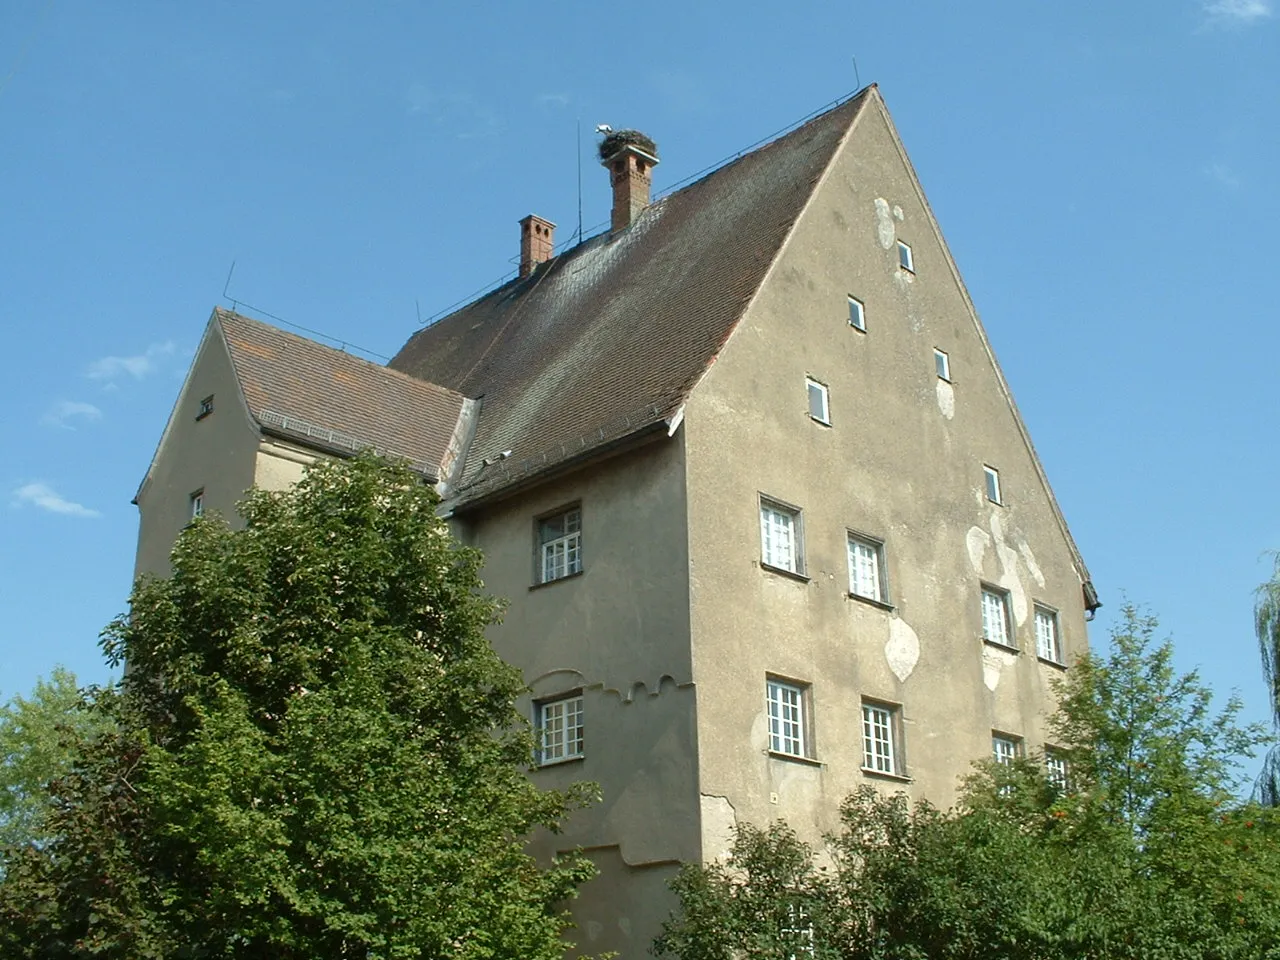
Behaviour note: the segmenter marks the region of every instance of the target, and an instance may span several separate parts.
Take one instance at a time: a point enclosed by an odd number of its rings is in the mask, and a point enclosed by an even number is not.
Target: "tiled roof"
[[[464,499],[517,480],[659,422],[675,412],[726,341],[855,116],[868,98],[865,92],[650,206],[627,230],[590,239],[540,267],[530,277],[512,281],[415,334],[389,364],[393,368],[481,400],[481,410],[459,489]]]
[[[373,448],[380,453],[402,457],[433,479],[439,479],[442,465],[454,455],[450,448],[467,399],[459,393],[292,334],[219,307],[213,315],[223,334],[251,415],[267,430],[340,451]]]

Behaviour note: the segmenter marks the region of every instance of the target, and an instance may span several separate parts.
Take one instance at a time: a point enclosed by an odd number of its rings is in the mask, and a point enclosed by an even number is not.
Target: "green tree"
[[[0,708],[0,850],[43,844],[49,839],[43,828],[43,820],[48,804],[48,788],[53,781],[70,772],[72,759],[79,744],[93,737],[98,728],[97,714],[84,708],[84,702],[73,672],[59,666],[54,668],[48,679],[39,678],[29,696],[16,695]]]
[[[1067,788],[1048,777],[1041,756],[1006,764],[983,762],[965,782],[960,805],[949,812],[866,788],[847,799],[841,810],[841,829],[828,838],[821,858],[779,823],[764,832],[743,826],[729,864],[685,868],[674,886],[682,905],[656,945],[659,953],[689,960],[718,960],[741,956],[790,960],[803,956],[890,960],[1139,960],[1253,960],[1280,957],[1280,822],[1275,813],[1236,802],[1237,762],[1265,740],[1264,730],[1235,723],[1240,704],[1232,698],[1219,712],[1196,675],[1175,673],[1170,643],[1155,641],[1156,620],[1128,606],[1122,613],[1108,655],[1090,655],[1074,666],[1059,689],[1061,708],[1052,729],[1070,764]],[[768,903],[800,898],[812,925],[812,945],[800,950]]]
[[[1271,555],[1275,565],[1271,578],[1257,588],[1255,607],[1255,630],[1260,650],[1264,676],[1271,698],[1272,719],[1276,731],[1280,733],[1280,552]],[[1262,771],[1255,785],[1255,797],[1262,803],[1271,807],[1280,806],[1280,747],[1273,747],[1266,757]]]
[[[114,730],[81,752],[73,773],[55,784],[50,843],[23,851],[0,886],[0,954],[9,957],[195,957],[270,956],[274,958],[552,958],[563,954],[564,902],[592,872],[586,859],[573,856],[541,868],[523,849],[531,830],[555,827],[588,792],[539,792],[523,774],[532,750],[531,732],[513,708],[521,677],[494,654],[483,633],[499,608],[481,593],[478,553],[456,543],[436,513],[437,496],[407,470],[366,458],[316,466],[288,493],[252,493],[242,506],[243,530],[209,517],[190,524],[174,548],[172,577],[139,581],[129,611],[103,634],[108,658],[129,667],[118,689],[102,691],[92,707],[115,721]]]

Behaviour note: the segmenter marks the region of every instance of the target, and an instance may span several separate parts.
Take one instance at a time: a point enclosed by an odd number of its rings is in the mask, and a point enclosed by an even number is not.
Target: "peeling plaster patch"
[[[982,576],[983,561],[986,549],[991,543],[991,536],[977,525],[971,526],[966,535],[966,545],[972,567],[977,575]]]
[[[588,920],[585,925],[589,941],[594,941],[598,939],[603,931],[603,925],[596,921],[592,921]]]
[[[904,219],[904,213],[900,205],[894,205],[892,209],[892,214],[895,219],[901,223]]]
[[[889,623],[889,638],[884,647],[886,660],[891,670],[900,682],[905,682],[914,670],[919,658],[920,649],[918,636],[912,627],[899,617],[894,617]]]
[[[984,684],[992,693],[996,690],[1004,667],[1012,665],[1016,660],[1016,654],[992,648],[984,645],[983,654],[983,674]]]
[[[625,937],[630,938],[632,933],[631,923],[628,917],[620,917],[618,920],[618,927],[619,929]]]
[[[888,201],[882,198],[876,198],[874,202],[877,220],[877,233],[879,242],[883,249],[888,250],[894,243],[896,232]]]
[[[1018,552],[1027,568],[1039,586],[1043,588],[1046,582],[1043,574],[1036,561],[1033,553],[1029,545],[1025,540],[1020,540],[1018,548]]]
[[[731,854],[737,823],[735,810],[727,797],[702,794],[700,798],[700,807],[702,826],[703,862],[719,862],[727,860]]]
[[[955,398],[952,384],[939,378],[936,381],[936,395],[939,408],[944,417],[949,420],[953,419],[955,411]]]

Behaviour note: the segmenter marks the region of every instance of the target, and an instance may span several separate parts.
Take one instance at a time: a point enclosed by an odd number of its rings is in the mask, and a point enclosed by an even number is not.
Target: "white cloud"
[[[32,482],[19,487],[13,491],[13,506],[29,504],[50,512],[64,515],[91,518],[100,516],[99,512],[72,501],[66,500],[45,484],[40,482]]]
[[[100,358],[90,363],[86,375],[91,379],[110,382],[127,375],[135,379],[141,379],[158,370],[158,361],[173,355],[176,350],[175,344],[169,341],[150,345],[142,354],[130,356],[108,356]]]
[[[70,430],[75,429],[71,421],[81,418],[86,422],[93,422],[102,418],[102,411],[94,405],[86,402],[62,400],[53,405],[41,418],[41,423],[47,426]]]
[[[1205,170],[1206,175],[1221,186],[1231,190],[1239,189],[1242,182],[1235,170],[1226,164],[1219,162],[1213,162]]]
[[[1272,13],[1270,0],[1202,0],[1204,11],[1211,20],[1218,23],[1247,24],[1269,17]]]
[[[546,93],[540,95],[536,98],[536,102],[541,106],[562,108],[567,107],[570,103],[570,97],[561,93]]]

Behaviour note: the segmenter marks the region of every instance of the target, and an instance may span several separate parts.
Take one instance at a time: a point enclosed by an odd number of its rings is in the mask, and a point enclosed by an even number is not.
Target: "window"
[[[792,947],[788,960],[798,960],[802,957],[815,957],[814,938],[814,929],[806,905],[802,903],[789,903],[787,910],[787,919],[781,931],[785,943]]]
[[[1067,761],[1061,753],[1051,748],[1046,748],[1044,760],[1047,780],[1059,791],[1067,791],[1069,782]]]
[[[809,412],[811,418],[821,423],[830,425],[828,386],[810,378],[806,378],[806,383],[808,396]]]
[[[898,708],[885,704],[864,701],[862,706],[864,747],[863,770],[868,772],[898,776],[904,775],[897,734]]]
[[[939,349],[935,348],[934,353],[936,374],[939,379],[950,382],[951,378],[949,368],[949,357],[947,353]]]
[[[773,501],[762,499],[760,507],[762,562],[765,566],[794,573],[803,574],[803,568],[800,511]]]
[[[213,412],[213,407],[214,395],[209,395],[201,400],[199,404],[198,413],[195,419],[199,420],[209,415]]]
[[[580,758],[584,755],[583,697],[580,693],[566,697],[536,704],[536,723],[539,735],[538,763],[545,765]]]
[[[766,686],[769,727],[769,750],[773,753],[797,757],[809,757],[808,740],[805,729],[805,702],[808,693],[805,687],[775,679],[768,678]]]
[[[1013,647],[1010,636],[1008,610],[1008,593],[991,587],[983,587],[981,594],[982,630],[983,641],[1006,647]]]
[[[995,468],[984,465],[985,489],[987,498],[991,503],[1002,504],[999,473]]]
[[[897,244],[899,264],[901,268],[909,272],[914,273],[914,267],[912,251],[911,247],[906,243],[898,240]]]
[[[581,509],[575,507],[539,520],[537,526],[540,582],[546,583],[582,572],[581,521]]]
[[[866,331],[865,310],[863,303],[851,295],[848,296],[849,314],[849,324],[856,329],[865,332]]]
[[[850,533],[848,539],[849,590],[851,595],[879,602],[885,602],[886,591],[884,587],[883,572],[883,544],[879,542]]]
[[[1010,764],[1021,754],[1021,743],[1020,739],[1003,734],[993,733],[992,738],[992,748],[994,760],[1001,764]]]
[[[200,489],[190,495],[190,517],[193,519],[201,517],[203,513],[204,490]]]
[[[1062,663],[1063,659],[1058,627],[1058,618],[1056,612],[1048,608],[1037,605],[1034,610],[1034,620],[1037,654],[1040,658],[1055,663]]]

